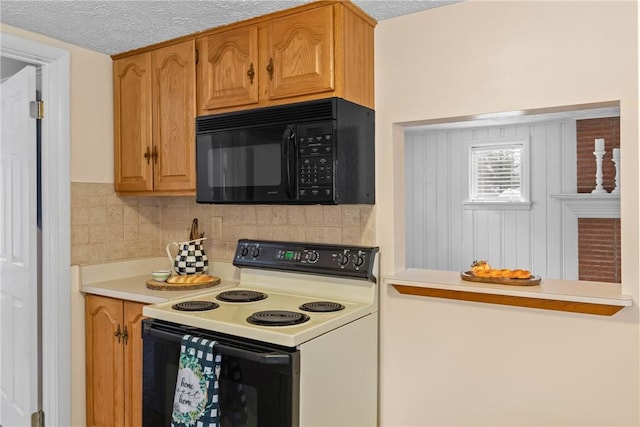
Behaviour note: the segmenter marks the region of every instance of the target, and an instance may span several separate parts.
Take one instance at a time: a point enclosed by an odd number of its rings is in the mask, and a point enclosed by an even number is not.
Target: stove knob
[[[253,249],[252,253],[252,257],[256,258],[257,257],[258,257],[260,253],[260,249],[256,247],[256,248]]]
[[[354,260],[354,266],[359,267],[363,265],[365,260],[364,257],[365,256],[358,255]]]
[[[339,265],[344,266],[348,264],[349,260],[349,258],[347,254],[340,254],[338,260]]]
[[[248,248],[246,246],[241,248],[241,253],[239,254],[243,257],[247,256],[249,252]]]
[[[319,255],[317,251],[309,251],[308,254],[307,258],[309,263],[316,263],[319,259]]]

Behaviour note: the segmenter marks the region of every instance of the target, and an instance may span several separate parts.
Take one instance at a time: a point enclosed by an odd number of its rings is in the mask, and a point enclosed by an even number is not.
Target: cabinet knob
[[[269,60],[269,63],[266,68],[269,74],[270,80],[273,80],[273,73],[274,71],[273,60],[271,57]]]
[[[157,163],[158,155],[157,147],[155,145],[152,150],[151,156],[154,160],[154,164],[156,164]]]
[[[253,64],[251,61],[249,70],[247,72],[247,76],[249,77],[250,83],[252,86],[253,84],[255,73]]]
[[[150,150],[148,146],[147,149],[145,153],[144,154],[145,159],[147,160],[147,164],[149,164],[150,160],[150,159],[152,156],[150,152]]]

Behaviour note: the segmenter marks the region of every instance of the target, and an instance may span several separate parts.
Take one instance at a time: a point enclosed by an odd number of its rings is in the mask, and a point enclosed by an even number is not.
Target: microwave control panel
[[[325,202],[334,200],[335,146],[333,122],[323,122],[321,123],[298,125],[296,138],[297,154],[297,189],[299,202]]]

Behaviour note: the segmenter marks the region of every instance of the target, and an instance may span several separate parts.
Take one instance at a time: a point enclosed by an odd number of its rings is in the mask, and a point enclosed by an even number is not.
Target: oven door
[[[278,124],[247,128],[233,129],[197,134],[196,141],[197,193],[196,201],[200,203],[278,203],[295,201],[297,194],[296,166],[295,125]]]
[[[143,322],[143,427],[171,427],[172,410],[179,362],[181,338],[186,334],[210,338],[218,342],[214,350],[222,355],[219,389],[221,427],[265,427],[270,426],[297,427],[299,423],[299,352],[295,349],[268,345],[235,337],[220,335],[213,332],[147,318]]]

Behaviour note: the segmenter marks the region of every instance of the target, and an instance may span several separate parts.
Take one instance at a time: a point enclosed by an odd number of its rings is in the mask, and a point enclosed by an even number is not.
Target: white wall
[[[404,173],[403,130],[399,123],[472,116],[477,114],[583,104],[620,100],[621,111],[623,275],[622,290],[637,302],[612,317],[605,317],[399,295],[392,287],[381,289],[381,426],[636,426],[640,424],[638,290],[640,275],[638,233],[638,14],[636,2],[591,2],[471,1],[380,22],[376,30],[377,232],[381,248],[383,277],[404,268]]]

